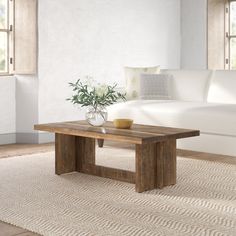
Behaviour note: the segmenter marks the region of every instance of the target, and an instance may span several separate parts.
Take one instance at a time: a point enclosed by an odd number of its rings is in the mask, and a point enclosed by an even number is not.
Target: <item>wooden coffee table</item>
[[[145,191],[176,184],[176,139],[191,137],[200,135],[199,130],[192,130],[164,127],[142,125],[134,124],[131,129],[127,130],[121,129],[116,129],[111,122],[107,122],[103,127],[93,127],[88,125],[86,121],[75,121],[71,122],[66,122],[34,125],[35,130],[47,131],[55,133],[55,172],[59,175],[75,171],[88,174],[114,179],[131,183],[135,183],[135,190],[140,193]],[[135,144],[136,148],[135,157],[135,161],[136,171],[134,172],[95,165],[95,144],[96,139],[111,140]]]

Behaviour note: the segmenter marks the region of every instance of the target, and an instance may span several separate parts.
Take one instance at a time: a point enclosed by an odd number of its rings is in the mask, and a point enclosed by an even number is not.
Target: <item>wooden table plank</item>
[[[84,121],[70,121],[68,122],[64,122],[45,124],[36,125],[33,127],[37,130],[45,131],[64,134],[71,135],[87,137],[99,139],[108,139],[128,142],[136,144],[142,144],[152,142],[157,142],[164,141],[170,139],[177,139],[190,137],[197,136],[201,133],[197,130],[193,130],[173,128],[167,127],[153,126],[134,124],[131,129],[117,129],[113,126],[112,122],[108,122],[102,127],[95,127],[88,124]]]
[[[200,132],[197,130],[187,129],[171,127],[162,126],[158,126],[139,124],[133,124],[131,128],[132,129],[122,129],[123,132],[127,132],[128,133],[131,131],[141,132],[148,133],[171,135],[174,134],[181,134],[186,133],[192,135],[190,134],[197,131]],[[71,121],[65,122],[65,123],[73,125],[83,125],[92,127],[84,120],[79,120],[81,121]],[[107,121],[103,127],[117,130],[114,126],[112,121]]]

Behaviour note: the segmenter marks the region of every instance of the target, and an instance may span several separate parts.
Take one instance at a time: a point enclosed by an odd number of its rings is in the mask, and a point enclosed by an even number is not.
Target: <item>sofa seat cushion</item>
[[[137,100],[133,101],[129,101],[124,103],[120,103],[113,105],[108,108],[108,117],[110,121],[116,118],[129,118],[133,119],[135,123],[151,125],[166,126],[180,128],[198,129],[204,133],[227,135],[231,135],[236,136],[236,105],[230,104],[212,104],[200,102],[188,102],[172,100]]]

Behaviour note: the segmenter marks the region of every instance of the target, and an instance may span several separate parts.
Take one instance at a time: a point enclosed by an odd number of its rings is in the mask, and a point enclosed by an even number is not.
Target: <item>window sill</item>
[[[13,74],[9,74],[5,73],[7,74],[0,74],[0,77],[11,77],[15,75]]]

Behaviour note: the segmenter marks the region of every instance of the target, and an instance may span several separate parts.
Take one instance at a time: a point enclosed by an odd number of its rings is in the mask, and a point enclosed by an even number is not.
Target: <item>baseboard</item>
[[[38,133],[16,133],[16,143],[21,143],[36,144],[38,143]]]
[[[38,133],[38,142],[39,144],[53,142],[55,141],[55,134],[53,133]]]
[[[36,133],[38,132],[32,133],[26,133],[20,132],[22,133],[1,134],[0,135],[0,145],[13,144],[17,143],[22,144],[22,143],[35,144],[54,142],[55,140],[55,135],[51,133]]]
[[[0,134],[0,145],[3,145],[16,143],[16,135],[15,133],[11,133],[9,134]]]
[[[23,143],[36,144],[53,142],[55,141],[54,134],[50,133],[17,133],[16,136],[16,143]]]

